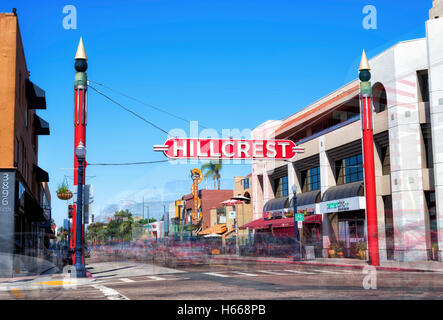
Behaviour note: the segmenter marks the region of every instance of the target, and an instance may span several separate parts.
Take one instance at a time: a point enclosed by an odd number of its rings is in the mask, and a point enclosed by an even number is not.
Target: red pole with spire
[[[82,39],[81,37],[80,40],[75,58],[75,71],[76,69],[74,87],[74,126],[75,130],[74,145],[74,186],[78,186],[78,161],[75,155],[75,149],[81,141],[85,147],[86,145],[86,136],[87,114],[87,78],[86,71],[88,66],[87,63],[87,58]],[[75,203],[73,209],[72,223],[73,235],[78,231],[82,232],[82,244],[84,244],[84,225],[78,226],[76,224],[77,207]],[[74,251],[75,245],[75,235],[72,239],[71,247]],[[75,253],[72,260],[75,261]],[[86,163],[85,161],[84,170],[86,169]],[[82,182],[84,185],[85,177]],[[84,245],[82,245],[83,249]]]
[[[364,170],[364,179],[366,203],[367,234],[368,238],[369,260],[369,264],[373,266],[379,266],[379,261],[378,227],[377,218],[376,193],[375,167],[374,160],[373,125],[373,115],[371,99],[372,91],[370,80],[371,79],[370,68],[365,52],[363,51],[359,72],[360,86],[360,106],[362,130]]]

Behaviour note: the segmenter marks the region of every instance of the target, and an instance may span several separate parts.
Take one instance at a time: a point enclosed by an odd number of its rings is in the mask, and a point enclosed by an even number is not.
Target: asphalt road
[[[443,274],[435,272],[414,272],[380,271],[367,275],[360,269],[337,267],[305,266],[290,264],[260,263],[237,261],[211,260],[208,264],[186,265],[169,268],[158,264],[144,263],[132,261],[114,261],[100,262],[90,258],[87,267],[94,279],[84,279],[74,284],[68,279],[60,280],[60,275],[53,275],[49,277],[20,280],[13,283],[0,283],[0,299],[103,300],[234,300],[253,299],[257,300],[316,299],[373,299],[380,300],[403,299],[443,299]]]

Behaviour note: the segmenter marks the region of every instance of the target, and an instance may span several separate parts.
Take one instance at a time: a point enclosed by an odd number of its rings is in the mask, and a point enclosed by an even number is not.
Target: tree
[[[221,177],[220,172],[222,169],[222,164],[221,160],[217,161],[211,161],[207,163],[203,164],[201,168],[202,172],[205,172],[204,175],[205,178],[211,177],[214,181],[214,189],[217,182],[217,185],[219,191],[220,189],[220,181]]]
[[[97,243],[101,243],[105,240],[106,230],[106,224],[101,222],[97,222],[92,224],[88,225],[87,230],[87,239],[92,242]]]

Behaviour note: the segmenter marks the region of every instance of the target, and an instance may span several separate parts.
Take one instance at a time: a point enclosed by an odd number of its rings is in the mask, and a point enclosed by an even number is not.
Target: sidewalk
[[[217,255],[210,258],[216,260],[245,261],[267,263],[279,263],[288,264],[305,265],[330,266],[352,268],[357,268],[361,269],[368,265],[367,261],[358,259],[338,258],[318,258],[314,260],[304,261],[295,261],[291,258],[263,257],[248,257],[233,255]],[[443,272],[443,263],[434,261],[412,262],[382,261],[380,266],[377,267],[378,270],[403,271],[435,272]]]

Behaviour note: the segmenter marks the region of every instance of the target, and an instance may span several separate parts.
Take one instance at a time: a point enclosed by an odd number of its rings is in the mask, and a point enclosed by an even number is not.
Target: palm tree
[[[211,161],[207,163],[203,164],[201,168],[202,172],[207,171],[203,174],[205,178],[211,177],[214,181],[214,187],[215,189],[215,184],[217,181],[218,190],[220,190],[220,181],[221,177],[220,172],[222,169],[222,163],[220,159],[219,161],[215,162],[216,161]]]

